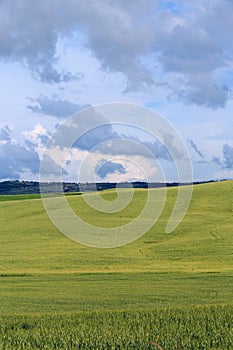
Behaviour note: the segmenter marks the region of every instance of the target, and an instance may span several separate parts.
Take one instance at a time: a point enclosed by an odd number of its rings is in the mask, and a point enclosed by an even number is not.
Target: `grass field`
[[[70,313],[57,315],[9,316],[0,319],[0,334],[5,334],[2,338],[2,349],[6,350],[17,349],[83,349],[87,350],[102,349],[135,349],[139,350],[160,348],[154,344],[159,344],[164,349],[185,349],[189,350],[200,349],[232,349],[233,345],[232,332],[233,308],[216,307],[194,308],[190,308],[179,309],[166,309],[154,311],[134,311],[128,312],[122,311],[116,312],[88,312],[77,314]]]
[[[160,218],[151,230],[138,240],[124,247],[108,249],[100,249],[83,246],[70,240],[59,232],[50,221],[44,209],[40,198],[28,196],[18,198],[11,196],[0,197],[0,294],[1,306],[0,349],[154,349],[157,345],[149,345],[148,341],[158,342],[166,349],[233,349],[232,307],[233,303],[233,180],[195,186],[190,207],[182,223],[170,234],[165,234],[165,228],[176,198],[177,188],[168,188],[166,205]],[[91,210],[80,195],[68,197],[71,207],[85,220],[93,225],[110,227],[121,225],[128,222],[138,215],[146,200],[147,190],[136,190],[131,204],[123,211],[113,214],[106,214]],[[100,196],[110,201],[116,197],[115,191],[104,191]]]

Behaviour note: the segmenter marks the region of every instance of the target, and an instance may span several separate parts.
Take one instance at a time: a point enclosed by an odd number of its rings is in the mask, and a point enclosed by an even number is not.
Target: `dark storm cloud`
[[[26,107],[31,110],[33,112],[59,118],[66,118],[76,113],[81,110],[90,106],[90,105],[87,104],[83,105],[76,104],[66,100],[64,100],[57,98],[50,98],[45,96],[41,96],[35,99],[30,99],[30,101],[33,102]]]
[[[120,163],[108,161],[104,159],[101,159],[96,166],[95,170],[97,175],[102,179],[106,178],[109,174],[117,173],[118,174],[125,174],[126,172],[125,167]]]
[[[232,42],[232,22],[233,2],[228,0],[196,1],[163,2],[156,0],[134,0],[133,5],[127,1],[101,0],[97,1],[85,0],[56,0],[52,1],[2,0],[0,6],[0,60],[5,61],[17,61],[27,66],[37,78],[49,83],[67,81],[77,78],[73,72],[63,72],[58,70],[57,44],[64,38],[71,38],[74,32],[81,32],[85,40],[85,44],[99,61],[104,69],[123,73],[127,79],[126,91],[130,89],[138,89],[151,84],[169,87],[169,94],[178,96],[186,102],[213,108],[223,107],[231,95],[233,81],[225,78],[231,70],[231,58],[233,53]],[[149,58],[151,65],[146,64]]]

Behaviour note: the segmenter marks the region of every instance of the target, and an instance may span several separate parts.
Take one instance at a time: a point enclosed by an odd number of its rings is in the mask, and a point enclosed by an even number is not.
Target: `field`
[[[233,181],[195,185],[190,207],[182,223],[170,234],[165,234],[165,228],[176,198],[177,188],[168,188],[166,206],[159,219],[152,229],[134,243],[118,248],[100,249],[83,246],[70,240],[59,232],[50,221],[38,196],[23,196],[19,198],[12,196],[0,196],[0,325],[0,349],[158,349],[159,343],[164,349],[233,349],[233,248],[232,242],[233,214]],[[123,211],[113,214],[106,214],[91,210],[85,203],[82,196],[74,195],[67,197],[72,208],[85,220],[95,226],[118,226],[128,222],[138,215],[146,200],[147,190],[137,189],[131,204]],[[117,197],[113,190],[104,192],[100,195],[109,202]]]

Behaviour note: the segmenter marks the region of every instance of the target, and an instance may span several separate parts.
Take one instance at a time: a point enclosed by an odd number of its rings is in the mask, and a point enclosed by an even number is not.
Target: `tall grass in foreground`
[[[211,307],[192,307],[175,309],[170,308],[152,311],[144,311],[90,312],[75,314],[32,316],[5,316],[0,318],[0,349],[8,350],[19,349],[29,350],[40,349],[62,349],[66,350],[77,349],[89,350],[112,349],[136,349],[140,350],[147,349],[181,350],[215,349],[228,350],[233,349],[233,306],[213,306]]]

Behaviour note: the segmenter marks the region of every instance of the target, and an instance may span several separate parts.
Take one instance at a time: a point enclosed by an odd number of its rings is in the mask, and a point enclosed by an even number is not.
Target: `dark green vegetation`
[[[63,182],[62,185],[65,193],[76,192],[101,191],[111,189],[115,189],[116,187],[125,188],[131,188],[132,185],[135,188],[149,188],[157,188],[167,186],[167,187],[176,186],[179,184],[175,182],[171,183],[164,183],[154,182],[152,183],[142,182],[131,182],[111,183],[107,182],[93,183],[84,183],[80,184]],[[29,181],[20,181],[16,180],[14,181],[6,181],[0,182],[0,195],[8,195],[31,194],[39,194],[41,187],[39,182]],[[44,192],[45,193],[53,192],[57,190],[60,191],[60,184],[55,182],[53,183],[45,183],[41,184]],[[194,184],[206,183],[208,182],[196,182]],[[210,182],[214,181],[209,181]]]
[[[189,350],[206,349],[233,349],[233,343],[232,332],[233,310],[232,306],[228,308],[220,307],[207,307],[203,308],[197,307],[196,308],[172,309],[166,309],[154,311],[140,311],[105,313],[107,312],[89,312],[77,314],[68,314],[40,316],[36,315],[32,316],[8,316],[4,318],[0,318],[0,331],[2,338],[2,349],[6,350],[17,349],[24,349],[28,350],[39,349],[83,349],[87,350],[106,349],[124,349],[122,350],[135,349],[140,350],[157,348],[152,343],[160,344],[165,349],[172,349],[176,350],[181,349]]]
[[[0,195],[0,202],[5,201],[10,201],[23,200],[40,199],[41,197],[41,195],[39,194],[20,194],[16,195]],[[76,195],[74,196],[81,195],[81,193],[73,192],[68,192],[70,193],[66,193],[65,196],[71,196]],[[47,194],[47,197],[52,196],[54,196],[54,193],[53,195]]]
[[[12,201],[18,200],[33,199],[37,199],[41,197],[41,195],[39,194],[21,194],[17,195],[1,195],[0,198],[0,202],[5,201],[9,201],[14,200]]]
[[[153,228],[138,240],[124,247],[111,249],[98,249],[82,246],[70,240],[61,234],[49,220],[40,199],[24,199],[15,201],[13,196],[0,203],[0,310],[2,315],[0,349],[155,349],[148,341],[158,342],[165,349],[233,349],[232,337],[233,271],[233,181],[195,185],[191,205],[183,221],[172,234],[165,234],[165,228],[176,198],[177,188],[169,188],[165,208],[160,218]],[[128,222],[138,215],[146,200],[147,190],[137,189],[132,202],[125,210],[115,214],[106,214],[90,210],[81,196],[69,196],[68,199],[73,209],[85,220],[93,225],[110,227],[121,225]],[[116,197],[115,190],[100,193],[102,197],[110,201]],[[151,189],[151,191],[159,191],[162,189]]]

